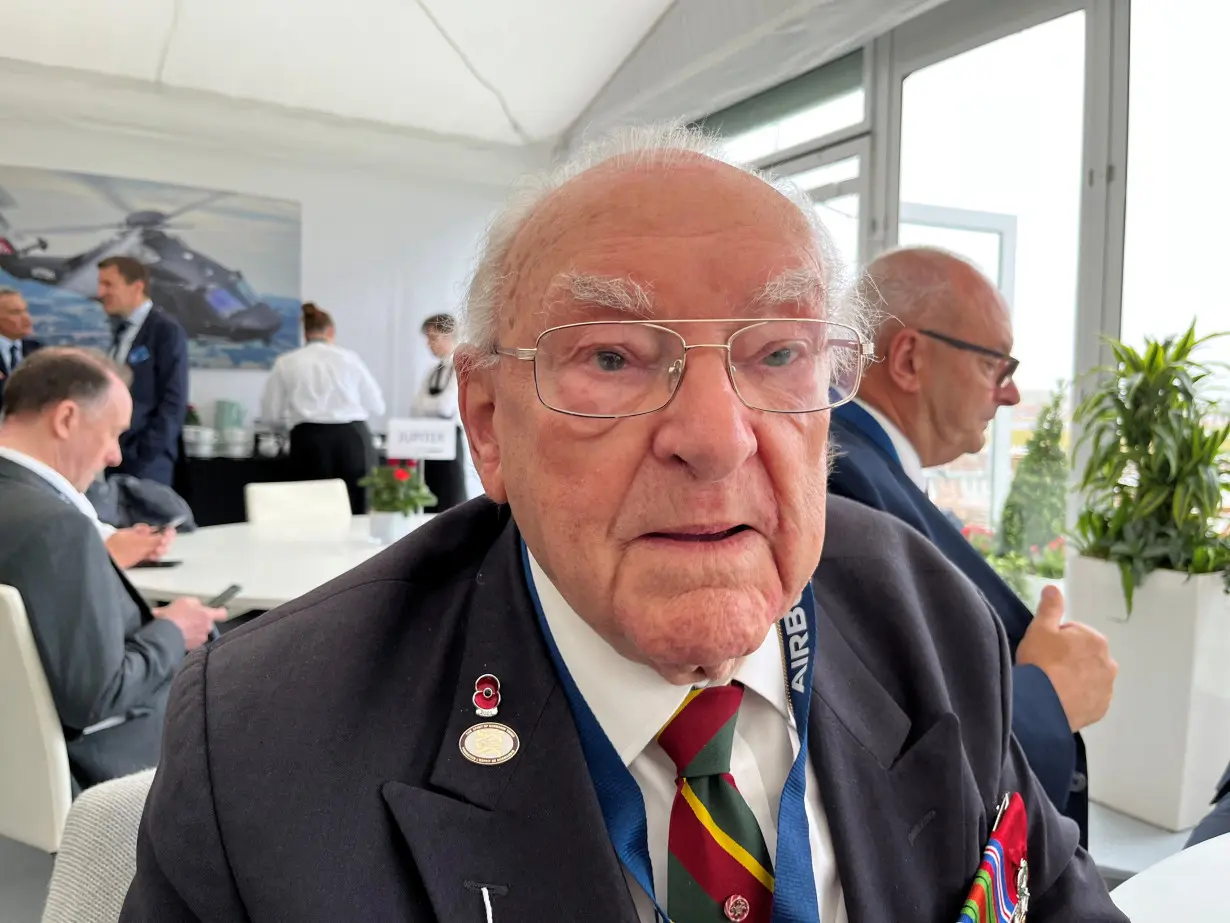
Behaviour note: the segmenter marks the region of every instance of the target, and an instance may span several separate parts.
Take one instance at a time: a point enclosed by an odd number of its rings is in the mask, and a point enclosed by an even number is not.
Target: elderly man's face
[[[30,336],[33,331],[33,326],[26,302],[22,296],[18,294],[0,295],[0,335],[11,340],[20,340]]]
[[[507,501],[531,550],[571,606],[620,652],[681,683],[697,678],[699,668],[718,676],[759,645],[811,576],[823,545],[828,413],[778,414],[748,409],[733,392],[721,350],[700,348],[689,353],[685,375],[671,404],[656,412],[614,420],[578,418],[547,409],[536,396],[533,363],[502,358],[495,367],[463,375],[463,411],[480,475],[489,496]],[[823,305],[794,303],[752,308],[752,303],[770,278],[811,265],[810,231],[796,208],[767,185],[732,168],[698,158],[695,162],[630,170],[598,168],[570,183],[542,205],[517,237],[506,268],[512,280],[497,332],[500,347],[531,347],[546,328],[588,320],[628,319],[628,313],[567,283],[571,275],[628,281],[648,295],[654,321],[713,320],[676,327],[692,343],[720,343],[748,320],[764,314],[823,318]]]

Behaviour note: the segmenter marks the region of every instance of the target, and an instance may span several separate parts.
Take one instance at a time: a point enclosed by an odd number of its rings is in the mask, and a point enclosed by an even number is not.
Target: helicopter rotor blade
[[[71,226],[44,228],[23,229],[26,233],[33,234],[62,234],[93,233],[117,230],[117,225],[107,225],[79,226]],[[118,229],[123,229],[120,225]]]
[[[229,197],[233,194],[225,192],[215,192],[207,195],[201,199],[173,211],[166,215],[166,221],[169,222],[192,211],[202,208],[220,199]]]
[[[98,177],[88,174],[80,174],[78,178],[115,209],[119,210],[122,215],[127,215],[138,210],[128,202],[113,188],[111,183],[106,178]]]

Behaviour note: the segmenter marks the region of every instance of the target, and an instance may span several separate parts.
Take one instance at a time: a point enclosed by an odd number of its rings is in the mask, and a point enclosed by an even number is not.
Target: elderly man
[[[3,412],[5,382],[24,358],[39,348],[39,342],[32,338],[33,326],[26,301],[19,291],[11,288],[0,287],[0,413]]]
[[[1077,822],[1086,845],[1088,800],[1084,746],[1076,732],[1102,718],[1109,706],[1116,672],[1105,638],[1086,626],[1063,623],[1063,600],[1057,590],[1046,590],[1035,617],[924,491],[923,468],[940,465],[982,448],[986,429],[1000,407],[1015,405],[1021,398],[1013,381],[1012,334],[1009,310],[993,284],[964,259],[937,249],[906,248],[882,255],[869,265],[861,281],[862,296],[879,318],[875,349],[881,360],[867,370],[856,401],[835,410],[831,433],[840,455],[829,478],[829,491],[890,513],[922,532],[979,587],[1006,628],[1013,658],[1013,729],[1033,769],[1053,803]]]
[[[119,458],[119,435],[127,428],[132,406],[121,370],[100,355],[74,349],[44,348],[24,363],[9,380],[7,409],[0,427],[0,583],[14,586],[21,595],[65,735],[73,778],[84,787],[157,764],[163,715],[172,680],[187,651],[200,646],[224,611],[205,608],[197,600],[183,599],[151,612],[111,559],[98,530],[95,511],[82,492],[101,469]]]
[[[137,872],[123,921],[573,921],[954,921],[985,882],[1012,907],[1017,881],[1026,886],[1031,920],[1121,921],[1075,833],[1043,796],[1009,733],[1009,661],[1001,628],[974,589],[920,536],[890,519],[837,499],[825,509],[828,408],[854,393],[865,346],[844,315],[809,207],[710,155],[702,138],[663,131],[587,152],[498,218],[474,278],[458,360],[462,414],[487,496],[446,512],[380,557],[193,656],[176,684],[166,746],[139,839]],[[992,830],[1007,859],[1007,876],[974,880]]]

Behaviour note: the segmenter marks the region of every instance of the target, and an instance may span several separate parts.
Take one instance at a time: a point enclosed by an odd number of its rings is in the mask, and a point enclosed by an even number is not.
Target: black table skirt
[[[236,459],[219,457],[206,459],[181,456],[176,464],[174,488],[188,503],[193,512],[193,517],[198,527],[244,522],[246,518],[244,488],[249,483],[283,482],[295,480],[288,457],[284,455],[273,458],[255,457]],[[378,465],[386,464],[387,460],[382,451],[376,461]]]
[[[197,525],[201,527],[242,522],[246,520],[244,494],[244,487],[250,483],[280,482],[293,480],[288,460],[284,455],[274,458],[254,457],[241,459],[221,458],[181,458],[177,464],[175,475],[175,490],[188,502]]]

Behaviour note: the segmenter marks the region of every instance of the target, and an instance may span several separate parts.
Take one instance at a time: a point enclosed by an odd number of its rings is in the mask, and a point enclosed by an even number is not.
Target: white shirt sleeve
[[[356,355],[356,366],[360,377],[359,384],[360,398],[364,408],[371,417],[379,417],[384,415],[386,407],[382,392],[379,386],[364,363]]]
[[[288,410],[286,403],[286,389],[282,374],[282,366],[275,363],[263,392],[261,402],[261,418],[266,424],[283,425],[287,422]]]

